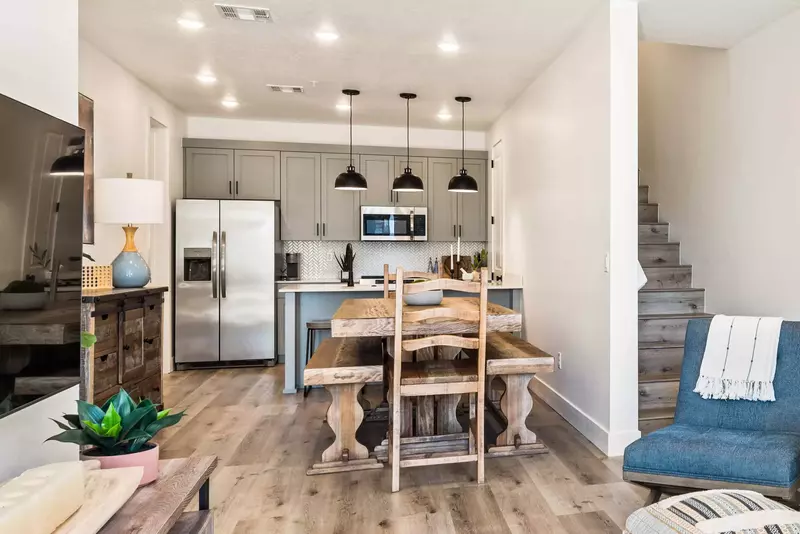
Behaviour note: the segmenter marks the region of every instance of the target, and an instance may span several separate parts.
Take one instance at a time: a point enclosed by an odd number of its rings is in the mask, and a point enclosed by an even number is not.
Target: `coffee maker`
[[[300,280],[300,253],[286,253],[286,280]]]

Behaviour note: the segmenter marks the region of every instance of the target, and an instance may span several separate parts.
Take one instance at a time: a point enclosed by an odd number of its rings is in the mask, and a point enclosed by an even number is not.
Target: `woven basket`
[[[101,265],[91,264],[82,266],[82,289],[113,289],[112,276],[112,265]]]

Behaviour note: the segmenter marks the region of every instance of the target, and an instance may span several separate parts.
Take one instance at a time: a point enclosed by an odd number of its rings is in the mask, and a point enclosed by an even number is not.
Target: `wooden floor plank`
[[[551,450],[547,455],[486,460],[486,485],[476,486],[474,464],[459,464],[406,469],[401,472],[401,492],[390,493],[390,471],[386,469],[306,477],[305,472],[335,437],[324,421],[331,397],[324,388],[313,389],[308,397],[282,394],[283,369],[277,368],[187,371],[165,376],[164,383],[167,405],[187,410],[183,421],[158,435],[162,458],[174,458],[211,453],[219,456],[219,466],[212,475],[211,502],[217,534],[258,534],[269,532],[313,534],[390,533],[546,533],[559,534],[619,532],[627,516],[644,503],[644,491],[621,480],[621,459],[609,459],[537,397],[528,424]],[[385,435],[385,423],[364,423],[358,437],[373,448]],[[367,396],[381,395],[380,388],[373,388]],[[196,498],[188,510],[198,508]]]

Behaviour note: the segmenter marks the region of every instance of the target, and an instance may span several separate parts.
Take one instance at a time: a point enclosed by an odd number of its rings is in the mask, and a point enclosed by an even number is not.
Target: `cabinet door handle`
[[[127,351],[130,350],[130,345],[126,345],[128,344],[124,345],[123,346],[123,350]]]
[[[459,224],[458,227],[458,236],[461,237],[462,235],[462,225]]]
[[[322,226],[322,233],[323,237],[326,236],[326,223],[323,223]]]
[[[454,223],[453,228],[453,236],[456,237],[456,226]]]
[[[235,193],[238,197],[239,191],[239,183],[237,180],[235,183]]]
[[[316,236],[319,236],[320,232],[320,224],[318,223],[316,223]]]
[[[148,344],[148,345],[152,345],[154,341],[154,338],[144,338],[144,342]]]
[[[229,195],[233,194],[232,193],[232,181],[229,181]]]

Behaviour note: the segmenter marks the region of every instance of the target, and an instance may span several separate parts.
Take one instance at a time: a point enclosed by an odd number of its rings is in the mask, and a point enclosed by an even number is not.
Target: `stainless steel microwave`
[[[428,220],[427,207],[399,207],[361,206],[361,241],[428,241]]]

